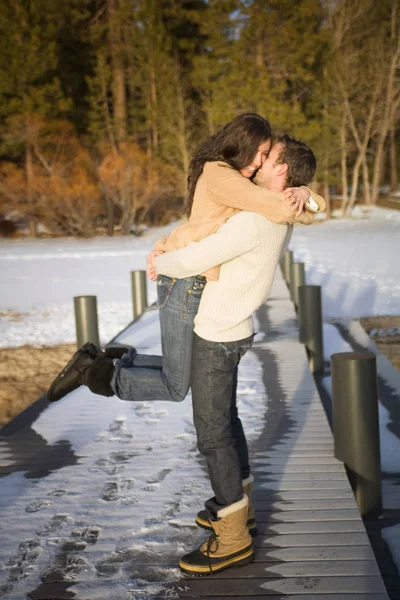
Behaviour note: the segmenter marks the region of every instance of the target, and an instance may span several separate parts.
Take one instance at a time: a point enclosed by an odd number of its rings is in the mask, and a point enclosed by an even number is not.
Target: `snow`
[[[142,238],[130,237],[96,238],[92,240],[78,240],[72,239],[48,240],[0,241],[0,268],[2,275],[2,291],[0,299],[0,347],[13,347],[28,344],[36,346],[75,342],[76,338],[73,304],[73,296],[93,295],[97,296],[100,338],[104,344],[116,335],[132,318],[131,270],[145,270],[146,256],[158,238],[167,234],[174,226],[170,226],[148,231]],[[150,304],[156,300],[156,285],[148,279],[148,295]]]
[[[296,261],[305,263],[307,284],[321,285],[323,296],[323,318],[360,317],[382,315],[400,315],[400,284],[398,258],[400,247],[400,212],[376,208],[366,213],[357,211],[354,218],[342,220],[336,219],[306,228],[296,226],[292,239],[291,246]]]
[[[16,347],[24,344],[41,345],[56,345],[60,343],[74,343],[76,338],[72,297],[82,295],[97,295],[100,337],[102,343],[109,341],[131,320],[132,310],[130,271],[144,269],[147,254],[157,239],[167,234],[176,224],[158,229],[150,229],[141,237],[96,238],[92,240],[48,240],[0,241],[0,268],[2,275],[2,291],[0,299],[0,347]],[[291,244],[296,261],[305,262],[307,283],[323,286],[323,318],[337,318],[400,314],[400,279],[398,275],[398,256],[400,248],[400,213],[386,209],[370,209],[369,213],[356,212],[353,219],[319,222],[316,226],[295,228]],[[156,299],[155,285],[148,280],[149,303]]]
[[[182,403],[127,403],[114,398],[100,398],[81,387],[65,399],[43,411],[33,424],[26,447],[56,453],[60,464],[44,478],[18,472],[3,478],[0,505],[2,527],[0,553],[0,594],[7,600],[20,600],[42,582],[49,564],[56,565],[66,544],[74,547],[64,571],[71,583],[70,592],[78,591],[86,598],[152,598],[165,582],[180,578],[177,569],[165,560],[172,550],[177,559],[205,535],[194,526],[193,516],[211,492],[203,464],[198,455],[192,419],[190,396]],[[91,240],[48,240],[0,241],[0,265],[2,276],[2,291],[0,299],[0,345],[7,348],[29,343],[36,346],[75,342],[73,297],[79,295],[97,295],[101,344],[113,338],[130,322],[132,313],[130,271],[145,268],[145,258],[156,240],[171,231],[174,225],[148,231],[141,237],[98,238]],[[324,317],[347,318],[384,314],[400,314],[400,284],[398,273],[400,213],[384,209],[375,209],[366,214],[356,214],[354,219],[322,222],[310,228],[296,227],[292,241],[295,259],[305,261],[307,282],[322,285]],[[249,352],[242,361],[239,380],[238,401],[243,424],[250,441],[256,439],[261,431],[268,402],[262,382],[262,367],[255,353]],[[121,335],[117,341],[134,345],[143,353],[160,353],[160,346],[157,310],[149,310],[134,327]],[[399,455],[398,438],[387,436],[387,415],[381,410],[382,463],[386,471],[394,470],[394,457]],[[328,323],[325,327],[325,356],[348,349],[334,326]],[[29,513],[29,529],[25,531],[18,515]],[[149,303],[156,298],[155,285],[148,281]],[[98,577],[103,577],[101,596],[94,583]],[[387,531],[388,539],[398,540],[397,530]],[[188,525],[193,525],[189,540],[184,532]],[[79,492],[90,482],[85,495]],[[55,410],[58,426],[54,428]]]

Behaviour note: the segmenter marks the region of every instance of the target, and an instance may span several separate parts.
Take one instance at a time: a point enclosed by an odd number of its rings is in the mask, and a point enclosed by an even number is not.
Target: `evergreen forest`
[[[287,133],[310,144],[319,160],[314,187],[327,199],[327,217],[334,207],[329,195],[335,191],[343,215],[350,214],[355,203],[376,204],[382,186],[397,190],[400,101],[400,0],[203,0],[0,0],[0,221],[22,219],[29,227],[30,236],[38,235],[41,224],[50,235],[88,236],[139,231],[142,225],[164,224],[182,215],[188,166],[194,149],[230,119],[243,112],[257,112],[269,120],[276,135]]]

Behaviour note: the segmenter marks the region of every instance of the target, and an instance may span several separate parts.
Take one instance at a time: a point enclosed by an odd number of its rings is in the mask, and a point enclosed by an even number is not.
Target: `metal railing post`
[[[321,286],[312,285],[304,285],[297,288],[299,300],[298,309],[299,337],[300,341],[306,346],[308,352],[310,368],[312,373],[322,375],[324,368],[323,339],[322,322]]]
[[[305,268],[304,263],[300,262],[295,262],[291,264],[291,272],[290,285],[291,297],[297,310],[299,302],[299,298],[298,287],[306,285],[305,276]]]
[[[131,272],[132,297],[133,315],[133,319],[135,319],[143,313],[146,309],[148,305],[147,300],[147,288],[146,271],[137,270]]]
[[[333,419],[335,457],[346,465],[349,471],[349,476],[361,516],[365,517],[382,514],[382,502],[378,402],[376,363],[376,356],[371,352],[365,352],[355,352],[339,353],[331,355],[332,387]]]
[[[74,298],[74,308],[76,328],[77,345],[78,349],[87,342],[91,342],[100,347],[97,310],[97,296],[79,296]]]
[[[291,265],[293,262],[293,252],[289,250],[287,250],[284,254],[281,261],[281,268],[283,276],[287,284],[290,285],[290,277]]]

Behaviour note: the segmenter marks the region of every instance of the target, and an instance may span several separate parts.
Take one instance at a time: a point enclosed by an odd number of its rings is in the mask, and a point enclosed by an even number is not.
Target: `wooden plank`
[[[253,541],[255,548],[263,547],[288,548],[293,547],[340,546],[356,546],[369,545],[369,539],[366,533],[316,533],[288,534],[284,535],[280,534],[276,535],[257,536]]]
[[[353,521],[360,522],[360,515],[355,506],[350,508],[347,507],[341,510],[333,508],[330,510],[297,510],[297,503],[292,511],[283,511],[275,512],[275,510],[256,510],[256,517],[257,523],[282,523],[293,522],[297,523],[304,522],[308,523],[313,522],[336,522]]]
[[[275,470],[273,471],[268,469],[262,470],[255,470],[254,475],[257,482],[261,482],[265,480],[288,481],[304,480],[315,481],[323,480],[336,481],[345,481],[348,485],[348,478],[344,468],[330,471],[324,469],[312,470],[305,469]]]
[[[287,578],[300,577],[357,577],[380,576],[380,572],[375,560],[364,561],[336,560],[334,561],[300,561],[285,563],[278,563],[270,565],[264,563],[256,562],[239,571],[240,578],[248,579],[251,578],[274,578],[283,577]],[[231,573],[229,569],[220,573],[218,577],[224,579],[231,579]]]
[[[375,555],[368,541],[365,545],[355,546],[316,546],[304,547],[304,546],[275,549],[267,548],[258,548],[255,554],[255,561],[259,562],[280,561],[278,562],[307,561],[320,562],[324,560],[329,561],[345,560],[352,561],[375,561]]]
[[[275,594],[271,595],[257,594],[257,600],[285,600],[289,598],[289,600],[389,600],[387,593],[373,595],[367,592],[368,593],[333,594],[294,594],[287,595]],[[241,600],[254,600],[255,596],[241,595],[240,596],[236,595],[211,595],[207,597],[213,600],[237,600],[239,596]],[[173,595],[175,593],[171,590],[165,595],[155,595],[152,600],[159,600],[167,598],[174,600],[181,596]],[[400,600],[400,594],[398,595],[391,596],[391,600]],[[206,597],[197,595],[187,596],[195,598]]]
[[[294,464],[285,464],[282,460],[281,464],[269,465],[257,465],[252,467],[252,474],[256,477],[260,474],[269,474],[304,473],[344,473],[344,467],[340,463],[334,464],[300,464],[302,463]]]
[[[334,490],[347,489],[349,485],[346,481],[341,480],[337,481],[333,481],[326,479],[320,479],[316,481],[310,479],[303,481],[299,480],[289,481],[286,480],[282,481],[276,481],[272,480],[267,482],[255,482],[254,489],[259,490],[274,490],[285,491],[302,490],[310,492],[312,490]]]
[[[283,437],[274,447],[274,450],[281,448],[289,447],[292,449],[299,448],[303,447],[316,450],[320,449],[324,450],[327,447],[333,447],[333,439],[329,436],[321,436],[318,438],[309,439],[307,438],[301,438],[297,436],[290,436],[288,435]]]
[[[295,456],[279,457],[274,456],[268,457],[268,452],[265,456],[253,458],[254,456],[251,457],[251,464],[256,466],[261,465],[295,465],[338,465],[343,468],[343,463],[332,457],[320,456],[313,456],[299,457]]]
[[[258,481],[266,478],[271,479],[280,479],[284,478],[288,480],[303,479],[336,479],[348,480],[347,473],[341,465],[331,467],[331,469],[327,468],[322,468],[316,465],[307,465],[304,467],[299,466],[290,468],[280,467],[263,468],[262,469],[258,467],[252,470],[254,477]]]
[[[268,450],[268,455],[272,458],[286,458],[290,457],[297,458],[307,458],[312,456],[316,457],[320,457],[333,458],[333,448],[326,447],[320,448],[306,448],[276,448]]]
[[[277,500],[295,502],[298,500],[317,500],[332,499],[333,495],[331,490],[323,488],[323,489],[280,490],[280,491],[269,489],[257,489],[257,483],[255,483],[255,487],[252,495],[255,500],[260,499],[273,499]],[[334,496],[335,498],[354,499],[353,492],[349,486],[341,489],[335,490]]]
[[[301,520],[300,510],[306,512],[315,511],[317,520],[319,517],[319,511],[343,510],[348,509],[351,515],[355,510],[359,516],[355,501],[353,497],[332,499],[328,498],[322,500],[316,499],[289,501],[269,501],[266,499],[257,499],[253,497],[252,503],[257,515],[257,519],[263,520],[259,512],[268,510],[274,513],[277,511],[286,513],[282,518],[286,519],[288,513],[296,512],[297,520]]]
[[[180,589],[180,597],[191,597],[194,593],[202,597],[212,597],[216,595],[257,596],[261,594],[271,595],[320,594],[351,594],[362,593],[370,595],[370,600],[375,600],[376,594],[382,594],[386,592],[382,579],[377,576],[347,577],[304,577],[273,579],[256,578],[244,579],[240,568],[235,569],[230,568],[232,579],[225,580],[218,574],[206,578],[186,579],[184,583],[184,589]]]
[[[260,522],[257,521],[257,528],[260,535],[268,535],[279,534],[283,535],[292,534],[311,534],[330,533],[334,534],[339,533],[365,533],[365,528],[360,518],[356,520],[333,521],[315,521],[293,522],[286,523]]]

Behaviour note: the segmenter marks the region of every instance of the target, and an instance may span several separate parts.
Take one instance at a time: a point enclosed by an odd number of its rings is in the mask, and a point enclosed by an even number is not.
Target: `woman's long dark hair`
[[[188,181],[188,191],[185,208],[185,212],[189,217],[192,209],[194,194],[197,182],[202,172],[205,162],[224,161],[238,171],[250,165],[256,154],[260,144],[271,138],[271,129],[267,120],[255,113],[245,113],[236,117],[224,126],[220,131],[203,142],[193,156],[189,166]]]

